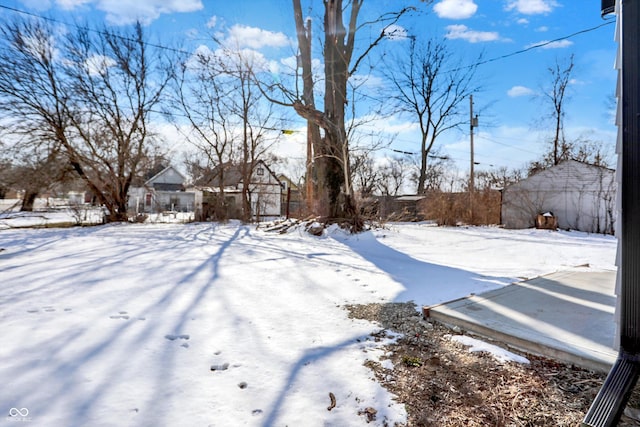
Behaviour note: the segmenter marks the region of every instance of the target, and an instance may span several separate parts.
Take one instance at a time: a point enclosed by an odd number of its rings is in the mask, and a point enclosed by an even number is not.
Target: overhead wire
[[[65,22],[54,18],[30,12],[4,5],[0,5],[0,9],[2,9],[27,16],[40,19],[62,25],[74,27],[78,29],[96,33],[102,35],[106,35],[106,32],[93,28],[87,26],[83,26],[78,24]],[[145,41],[142,43],[148,46],[163,50],[171,51],[175,53],[190,55],[194,53],[180,49],[174,48],[161,44]],[[117,34],[108,34],[111,36],[121,40],[131,42],[136,40]],[[216,38],[212,39],[217,42]]]
[[[467,68],[471,68],[502,60],[553,44],[561,41],[570,39],[579,35],[591,32],[615,23],[615,18],[601,24],[580,30],[564,36],[540,43],[535,44],[525,48],[484,60],[480,60],[470,64],[448,71],[453,72]],[[0,5],[0,8],[11,12],[44,20],[58,24],[72,26],[84,30],[93,32],[104,35],[106,32],[92,28],[62,21],[54,18],[4,5]],[[148,46],[181,54],[190,55],[193,53],[182,49],[173,48],[162,44],[145,41],[144,43]],[[539,154],[532,151],[511,145],[503,143],[478,135],[477,137],[499,145],[533,154]],[[274,128],[269,130],[279,131],[283,134],[290,134],[297,131],[289,129],[278,129]],[[124,36],[113,34],[111,35],[126,41],[133,41]],[[367,94],[360,93],[360,95],[378,101],[379,99]],[[393,151],[404,154],[410,154],[410,152],[388,148]],[[212,37],[213,42],[220,43],[215,37]],[[363,134],[366,136],[375,136],[372,134]],[[450,157],[449,158],[456,160],[462,160]],[[399,141],[411,142],[407,140],[401,140]]]
[[[605,22],[596,26],[580,30],[565,36],[560,37],[555,39],[535,44],[523,49],[488,59],[478,61],[472,64],[466,65],[449,71],[451,72],[469,68],[471,68],[508,58],[550,45],[558,42],[572,38],[579,35],[597,30],[601,28],[615,23],[615,20]]]
[[[500,60],[541,48],[554,43],[572,38],[579,35],[597,30],[601,28],[615,23],[614,19],[592,27],[583,29],[555,39],[532,45],[526,48],[515,51],[484,60],[477,61],[473,63],[451,70],[456,71],[462,69],[475,67]],[[95,32],[99,34],[105,34],[102,31],[88,27],[62,21],[54,18],[4,5],[0,5],[0,9],[4,9],[16,13],[41,19],[60,24],[73,26],[77,28]],[[191,52],[155,43],[145,42],[148,46],[185,54],[191,54]],[[127,37],[115,35],[119,38],[130,41]],[[219,41],[212,36],[212,40],[219,44]],[[376,99],[369,95],[361,94],[363,96]]]

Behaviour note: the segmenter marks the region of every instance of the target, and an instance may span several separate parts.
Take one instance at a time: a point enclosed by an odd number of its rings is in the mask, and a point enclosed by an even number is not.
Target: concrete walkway
[[[615,292],[615,272],[579,272],[573,271],[556,273],[515,284],[480,295],[469,297],[424,309],[426,315],[448,324],[455,325],[472,332],[523,350],[598,371],[607,372],[616,359],[617,351],[613,349],[616,330],[614,315],[616,301]]]

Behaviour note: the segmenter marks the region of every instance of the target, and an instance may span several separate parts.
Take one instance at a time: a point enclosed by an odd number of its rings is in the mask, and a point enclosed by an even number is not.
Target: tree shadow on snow
[[[196,309],[207,302],[207,296],[219,275],[219,264],[226,250],[236,241],[248,233],[247,227],[237,227],[231,235],[216,233],[216,250],[197,265],[186,270],[176,283],[160,285],[164,291],[147,302],[140,304],[140,309],[104,334],[100,333],[100,340],[92,339],[97,327],[86,320],[45,339],[21,348],[22,354],[41,354],[40,360],[35,360],[31,357],[18,361],[5,360],[25,377],[36,377],[45,373],[48,377],[34,390],[23,386],[9,394],[13,403],[27,407],[34,416],[47,412],[46,408],[71,405],[66,411],[70,416],[67,425],[87,425],[95,415],[97,402],[109,394],[114,383],[127,383],[126,377],[131,373],[126,369],[133,354],[149,346],[157,348],[156,343],[171,339],[166,337],[182,337],[187,323]],[[163,425],[166,380],[176,362],[175,346],[161,346],[160,365],[165,369],[152,373],[152,393],[137,404],[150,416],[149,425]],[[186,240],[182,242],[172,236],[165,235],[150,243],[135,245],[124,250],[115,259],[98,254],[86,265],[78,266],[80,271],[73,272],[77,277],[94,274],[102,266],[115,264],[126,259],[145,259],[148,252],[156,249],[152,247],[157,244],[184,245],[185,251],[189,249],[191,241]],[[114,305],[106,310],[102,307],[90,314],[100,319],[105,313],[117,313],[126,304],[126,300],[116,298],[108,302]],[[102,370],[95,380],[85,378],[87,368],[93,366]],[[56,283],[46,283],[43,288],[57,289]],[[78,352],[68,352],[68,346],[78,346]],[[41,293],[38,287],[25,292]],[[162,313],[172,313],[171,318],[165,318]],[[159,284],[149,283],[147,287],[151,289]],[[117,323],[119,317],[126,318],[122,316],[111,317]],[[105,357],[110,363],[104,364]],[[45,245],[50,243],[43,239]]]
[[[372,233],[368,232],[357,236],[351,236],[339,240],[345,245],[384,272],[405,289],[394,298],[394,302],[407,302],[412,301],[419,306],[437,304],[453,300],[473,294],[477,294],[508,285],[516,280],[515,278],[490,276],[482,275],[471,271],[427,262],[415,258],[381,243]]]

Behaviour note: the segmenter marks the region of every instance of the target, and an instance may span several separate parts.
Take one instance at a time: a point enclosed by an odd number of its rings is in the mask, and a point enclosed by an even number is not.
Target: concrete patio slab
[[[445,323],[458,326],[471,332],[532,353],[545,356],[593,370],[608,372],[617,355],[614,345],[616,329],[614,316],[616,300],[615,291],[615,271],[597,272],[581,271],[559,272],[518,283],[485,293],[434,306],[424,308],[425,315]]]

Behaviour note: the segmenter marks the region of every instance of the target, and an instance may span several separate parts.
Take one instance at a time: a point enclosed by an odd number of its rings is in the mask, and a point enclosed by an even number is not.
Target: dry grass
[[[404,404],[408,413],[408,426],[576,426],[580,424],[604,380],[605,375],[529,354],[523,354],[531,363],[499,362],[487,353],[472,353],[464,346],[451,339],[451,335],[458,333],[440,324],[423,321],[411,304],[372,304],[357,306],[347,306],[351,317],[368,319],[380,323],[384,329],[376,335],[384,334],[387,329],[405,334],[398,342],[388,347],[388,355],[394,366],[393,370],[385,369],[377,362],[368,362],[367,366],[374,372],[379,382],[397,397],[397,401]],[[624,416],[620,426],[640,426],[638,420]],[[637,391],[631,402],[639,402]]]
[[[471,211],[470,198],[469,193],[460,193],[434,192],[428,193],[426,198],[420,204],[420,213],[425,218],[434,219],[438,225],[443,225],[454,226],[460,223],[479,225],[487,225],[500,224],[501,220],[500,212],[501,208],[501,197],[500,192],[493,190],[476,191],[473,196],[473,214]]]

